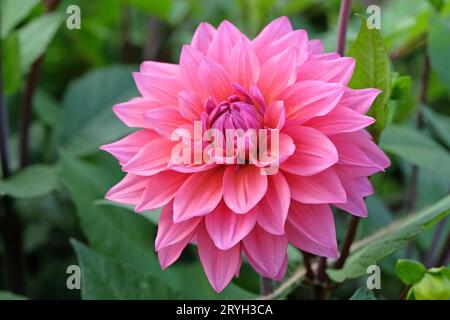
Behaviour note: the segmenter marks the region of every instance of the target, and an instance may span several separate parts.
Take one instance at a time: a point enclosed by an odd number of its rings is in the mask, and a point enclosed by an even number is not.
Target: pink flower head
[[[118,159],[126,176],[106,194],[106,198],[117,202],[134,205],[137,212],[164,207],[161,213],[155,246],[161,265],[164,269],[176,261],[185,247],[191,242],[197,243],[200,260],[212,287],[219,293],[240,271],[242,253],[256,271],[264,277],[281,280],[286,272],[288,243],[309,253],[332,258],[337,257],[337,243],[331,205],[360,217],[368,216],[364,198],[374,192],[367,177],[390,166],[390,162],[364,129],[375,121],[365,114],[380,91],[376,89],[352,90],[347,85],[352,76],[355,59],[324,52],[321,41],[309,40],[305,30],[293,30],[287,17],[280,17],[267,26],[251,41],[227,20],[216,29],[207,23],[200,23],[190,44],[183,47],[178,64],[145,61],[133,77],[142,96],[114,106],[113,110],[124,123],[139,130],[116,142],[102,147]],[[244,133],[235,140],[244,139],[240,147],[235,144],[236,154],[222,156],[214,148],[201,155],[196,147],[206,143],[195,134],[195,123],[200,123],[203,133],[210,129],[222,132],[228,130],[269,129],[268,140],[273,140],[277,131],[278,150],[275,154],[279,169],[267,175],[261,170],[272,164],[271,160],[237,161],[260,147]],[[186,158],[198,161],[177,163],[173,159],[174,151],[181,143],[191,151]]]

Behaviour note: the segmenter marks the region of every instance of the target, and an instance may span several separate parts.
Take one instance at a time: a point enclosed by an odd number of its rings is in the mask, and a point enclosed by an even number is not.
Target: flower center
[[[205,113],[203,117],[205,121],[205,127],[217,129],[224,133],[228,129],[234,130],[239,129],[246,131],[249,129],[253,129],[257,130],[262,127],[263,121],[263,116],[259,109],[249,100],[245,101],[237,95],[231,95],[228,99],[217,104],[212,99],[208,99],[206,103]]]

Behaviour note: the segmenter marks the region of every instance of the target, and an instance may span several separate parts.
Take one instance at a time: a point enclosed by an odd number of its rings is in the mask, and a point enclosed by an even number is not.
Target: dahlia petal
[[[331,83],[339,83],[343,85],[347,85],[352,77],[355,64],[355,60],[350,57],[344,57],[340,58],[331,60],[311,59],[307,61],[298,69],[297,74],[297,81],[314,80],[318,80]]]
[[[332,258],[336,258],[338,254],[338,250],[333,216],[329,204],[302,204],[296,201],[292,201],[286,226],[286,234],[289,242],[301,250],[324,257]]]
[[[280,269],[282,271],[287,251],[287,238],[283,235],[274,235],[266,231],[257,225],[253,230],[242,242],[244,250],[249,262],[257,271],[261,271],[263,275],[273,279],[279,277]]]
[[[191,90],[197,93],[198,96],[202,99],[206,99],[208,95],[207,91],[200,80],[199,70],[201,62],[205,59],[205,55],[194,47],[188,45],[184,45],[181,52],[180,57],[180,76],[181,80],[186,87]]]
[[[263,48],[273,42],[287,34],[293,31],[291,23],[287,17],[283,16],[278,18],[274,20],[264,28],[252,42],[252,45],[255,51],[258,52]]]
[[[366,114],[370,108],[376,98],[381,92],[381,90],[372,88],[368,89],[357,90],[346,88],[341,100],[340,105],[347,107],[356,111],[362,114]]]
[[[157,108],[161,106],[161,102],[157,102],[144,98],[135,98],[127,102],[118,104],[113,106],[113,111],[118,118],[129,127],[148,128],[149,126],[148,122],[143,116],[144,112],[148,111],[152,109]]]
[[[222,291],[232,279],[239,267],[241,262],[240,251],[240,243],[227,250],[221,250],[214,245],[214,243],[205,229],[201,227],[197,235],[198,239],[198,251],[201,263],[211,285],[216,292]]]
[[[369,171],[370,175],[376,172],[381,171],[390,166],[390,160],[378,146],[368,137],[362,131],[356,132],[346,133],[334,135],[330,137],[338,151],[339,157],[338,163],[344,165],[358,167],[364,167],[370,170]]]
[[[328,204],[320,204],[316,205],[306,204],[302,204],[293,200],[290,207],[288,218],[286,225],[286,234],[290,243],[302,250],[316,255],[333,258],[337,257],[338,252],[334,221],[332,212]]]
[[[176,144],[176,142],[168,140],[164,138],[156,138],[148,143],[140,149],[141,150],[122,167],[123,171],[145,176],[150,176],[166,169],[171,156],[172,149]]]
[[[216,247],[222,250],[227,250],[233,247],[241,241],[253,228],[255,226],[257,213],[256,211],[251,211],[245,214],[237,214],[233,212],[226,206],[224,202],[221,202],[216,208],[205,217],[205,225],[208,232]]]
[[[322,41],[318,39],[308,40],[308,50],[310,55],[322,54],[324,51],[324,46]]]
[[[174,107],[165,106],[163,107],[155,108],[144,113],[144,117],[147,122],[149,127],[163,137],[171,139],[172,135],[175,131],[177,129],[188,123],[188,122],[180,113],[178,109]]]
[[[281,172],[279,172],[275,175],[268,176],[268,186],[267,193],[254,210],[258,211],[257,220],[258,225],[271,234],[280,235],[284,235],[284,228],[290,204],[290,190],[287,182]]]
[[[147,186],[144,191],[140,200],[135,209],[137,213],[147,210],[153,210],[164,206],[170,202],[174,197],[179,188],[189,176],[189,174],[185,174],[172,171],[164,171],[149,177]]]
[[[273,101],[268,107],[264,115],[264,125],[269,128],[281,130],[283,128],[285,121],[285,110],[283,101]]]
[[[237,44],[239,40],[245,37],[233,24],[225,20],[218,26],[217,31],[212,40],[208,50],[207,56],[212,59],[217,63],[221,65],[226,65],[229,55],[233,47]]]
[[[241,39],[233,48],[227,60],[227,69],[233,81],[243,86],[244,88],[249,89],[252,83],[256,83],[259,77],[260,71],[260,65],[257,57],[249,43],[247,39]]]
[[[209,59],[205,59],[200,65],[199,74],[200,79],[204,86],[212,96],[216,98],[220,101],[225,100],[233,93],[232,83],[231,79],[225,69],[220,65],[213,61]]]
[[[193,121],[201,119],[201,113],[203,112],[203,108],[202,103],[198,95],[193,91],[181,91],[178,96],[179,100],[179,111],[183,117],[189,120]]]
[[[334,205],[339,208],[352,214],[359,217],[367,217],[368,214],[366,205],[363,197],[361,194],[361,182],[357,179],[351,177],[346,174],[341,170],[337,170],[340,179],[343,185],[347,195],[347,201],[343,203],[335,203]]]
[[[280,168],[285,171],[298,175],[305,176],[311,176],[320,172],[334,165],[338,160],[338,154],[336,149],[332,142],[321,132],[312,128],[299,126],[297,127],[292,127],[285,132],[293,138],[296,147],[295,151],[286,161],[281,164]]]
[[[166,63],[154,61],[144,61],[140,66],[140,72],[143,73],[156,75],[177,76],[179,75],[179,65],[170,63]]]
[[[295,82],[297,64],[292,62],[297,59],[297,49],[290,47],[289,48],[268,60],[261,67],[260,76],[258,82],[258,86],[264,96],[267,103],[272,102],[279,94],[283,89],[291,85]]]
[[[165,247],[160,249],[157,253],[158,255],[158,259],[162,269],[165,269],[176,261],[180,256],[185,247],[188,245],[192,237],[192,233],[180,241],[171,245]]]
[[[191,175],[181,186],[175,196],[174,201],[174,222],[180,222],[189,219],[193,217],[206,215],[216,208],[222,198],[223,190],[222,175],[223,177],[223,170],[221,169],[213,169],[195,174]]]
[[[150,130],[143,129],[135,132],[117,141],[110,144],[103,145],[99,148],[109,153],[115,157],[119,162],[122,165],[129,161],[133,157],[139,152],[142,147],[151,141],[159,137],[157,134]]]
[[[195,217],[178,223],[174,223],[173,208],[173,201],[166,206],[165,206],[161,212],[160,219],[159,219],[157,236],[155,242],[156,252],[163,248],[174,244],[181,241],[194,231],[203,218],[199,217]]]
[[[308,58],[308,38],[307,33],[303,30],[296,30],[289,33],[280,38],[264,47],[258,52],[258,57],[261,63],[263,63],[272,57],[279,53],[284,51],[290,47],[293,47],[297,49],[297,59],[295,62],[298,66],[302,65]],[[294,63],[294,61],[291,62]]]
[[[195,48],[202,52],[202,53],[206,55],[208,51],[208,49],[216,33],[216,31],[214,27],[210,24],[206,22],[202,22],[198,27],[195,32],[192,39],[191,45]]]
[[[287,173],[283,173],[289,185],[291,192],[291,197],[295,200],[302,203],[311,204],[340,203],[347,202],[347,198],[345,190],[335,170],[332,167],[312,176],[299,176]]]
[[[296,82],[295,84],[287,88],[281,93],[280,98],[284,100],[287,120],[288,124],[293,125],[301,124],[314,117],[325,115],[333,110],[339,102],[344,92],[344,86],[337,84],[328,83],[314,80]]]
[[[225,202],[230,209],[236,213],[246,213],[251,209],[262,199],[266,192],[267,188],[267,176],[261,174],[260,170],[258,167],[251,165],[247,165],[243,166],[228,166],[225,170],[223,178],[223,183],[224,189],[223,196]]]
[[[106,193],[105,198],[111,201],[126,204],[134,205],[139,202],[143,192],[144,192],[145,188],[148,183],[148,178],[139,176],[132,174],[127,174],[121,181],[114,186]]]
[[[178,76],[172,76],[147,74],[145,73],[134,72],[133,75],[136,85],[139,91],[143,97],[168,105],[176,105],[178,101],[178,94],[181,90],[182,86]]]
[[[312,118],[303,125],[314,128],[322,132],[327,135],[331,135],[340,133],[345,132],[352,132],[360,130],[370,125],[375,122],[374,118],[362,115],[362,114],[347,107],[338,106],[332,111],[324,116]]]

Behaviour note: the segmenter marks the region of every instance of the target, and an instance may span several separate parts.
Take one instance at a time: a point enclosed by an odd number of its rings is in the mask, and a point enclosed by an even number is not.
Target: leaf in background
[[[37,197],[45,195],[55,190],[58,182],[56,170],[54,167],[40,164],[29,166],[19,172],[8,179],[0,181],[0,194],[12,196],[12,197],[24,199]]]
[[[164,20],[168,20],[170,16],[171,10],[173,4],[172,0],[122,0],[125,4],[129,4],[135,6],[135,7],[144,11],[149,14],[163,19]]]
[[[406,245],[411,240],[418,236],[435,223],[441,220],[450,214],[450,195],[449,195],[434,205],[416,214],[411,215],[406,218],[396,222],[372,235],[358,242],[358,247],[353,246],[352,252],[346,261],[344,267],[338,270],[334,269],[328,269],[327,272],[331,279],[339,283],[349,279],[357,278],[366,274],[366,270],[368,266],[375,264],[380,260]]]
[[[11,292],[5,291],[0,291],[0,300],[27,300],[27,298],[23,296],[18,295]]]
[[[355,291],[355,293],[348,299],[351,300],[377,300],[372,290],[371,290],[366,287],[362,287]]]
[[[447,147],[450,148],[450,117],[442,114],[437,113],[427,106],[422,106],[421,110],[424,116],[426,122],[432,129],[441,141],[444,142]]]
[[[130,264],[137,270],[148,273],[165,283],[174,290],[191,299],[223,299],[227,298],[242,299],[255,297],[232,283],[219,295],[213,292],[199,263],[183,263],[177,264],[164,271],[160,267],[154,252],[155,229],[153,223],[126,208],[115,206],[95,205],[96,201],[104,196],[106,190],[118,180],[117,174],[121,174],[120,169],[112,158],[105,154],[88,162],[77,159],[66,153],[62,153],[61,178],[76,206],[82,229],[93,249],[123,264]]]
[[[391,96],[390,98],[394,100],[400,100],[402,99],[410,92],[412,84],[412,80],[411,77],[407,76],[401,76],[397,78],[395,78],[392,82],[392,91]]]
[[[426,272],[425,266],[420,262],[408,259],[399,259],[396,264],[396,273],[400,280],[407,285],[411,285],[418,282],[422,279]]]
[[[431,172],[439,176],[445,175],[450,176],[450,156],[448,152],[438,144],[430,138],[422,133],[410,127],[393,125],[387,128],[383,133],[381,137],[380,145],[384,150],[400,157],[409,162],[418,166],[419,167],[428,169]]]
[[[2,0],[0,3],[0,21],[1,39],[5,38],[11,30],[27,16],[30,12],[39,2],[39,0]]]
[[[13,93],[17,90],[20,83],[21,78],[20,59],[20,48],[19,39],[17,33],[14,33],[2,41],[2,63],[3,71],[2,75],[3,87],[3,92],[7,95]]]
[[[56,33],[63,20],[64,16],[60,13],[54,12],[56,13],[46,14],[36,18],[19,29],[20,53],[20,60],[22,72],[26,73],[34,61],[40,57],[44,53],[52,39]]]
[[[62,129],[61,141],[66,151],[77,156],[91,153],[97,150],[100,145],[106,143],[111,142],[131,132],[131,129],[121,122],[114,114],[111,107],[118,102],[124,102],[137,95],[132,76],[133,67],[127,66],[112,66],[107,68],[93,71],[87,74],[70,84],[68,89],[64,96],[63,103],[64,110],[62,117],[62,121],[65,125]]]
[[[450,30],[450,21],[436,14],[431,17],[430,21],[429,42],[428,49],[432,68],[442,82],[450,89],[450,73],[447,71],[450,70],[450,36],[449,38]]]
[[[62,109],[51,95],[42,90],[38,90],[35,95],[33,101],[34,107],[33,109],[40,121],[44,124],[52,128],[56,128],[60,122],[60,120]]]
[[[136,269],[130,264],[121,264],[95,251],[90,249],[76,240],[70,241],[76,252],[82,275],[82,298],[88,300],[100,300],[104,299],[125,300],[162,299],[182,299],[181,295],[173,291],[157,278],[153,277],[150,273],[142,270]]]
[[[385,127],[386,105],[390,95],[390,69],[389,58],[385,47],[384,42],[379,30],[375,29],[370,30],[367,26],[366,21],[362,18],[361,28],[357,37],[349,51],[348,55],[355,58],[356,62],[355,70],[351,81],[349,87],[356,89],[375,88],[382,90],[370,109],[368,114],[376,119],[375,123],[371,128],[375,137],[379,136]]]

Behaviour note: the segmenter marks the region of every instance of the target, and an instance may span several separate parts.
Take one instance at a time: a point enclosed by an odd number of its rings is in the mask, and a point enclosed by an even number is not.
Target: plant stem
[[[339,259],[336,262],[334,266],[335,269],[340,269],[343,267],[348,256],[349,255],[351,246],[355,238],[357,229],[360,219],[359,217],[353,216],[352,215],[351,220],[344,241]]]
[[[299,251],[302,253],[304,265],[306,269],[306,276],[310,281],[314,281],[315,276],[311,266],[311,255],[301,250]]]
[[[21,109],[20,132],[19,155],[20,153],[20,168],[25,167],[28,163],[29,158],[28,154],[29,138],[29,129],[31,120],[32,110],[32,106],[34,94],[37,82],[38,73],[43,59],[43,55],[32,64],[30,73],[27,79],[26,85],[24,93],[22,97]]]
[[[5,282],[9,290],[19,294],[25,294],[24,259],[22,244],[22,232],[23,230],[21,218],[14,212],[13,199],[4,195],[1,199],[2,208],[0,218],[0,229],[4,245],[4,270]],[[7,110],[3,96],[2,69],[2,49],[0,44],[0,154],[2,174],[3,179],[8,179],[10,175],[10,169],[8,149],[9,135]]]
[[[40,67],[42,63],[44,55],[42,55],[35,61],[34,61],[31,67],[31,70],[27,78],[26,86],[22,97],[21,106],[21,115],[19,133],[20,133],[19,150],[20,164],[20,168],[24,167],[28,164],[29,158],[28,152],[29,148],[29,129],[31,120],[32,112],[33,99]],[[57,7],[59,3],[59,0],[44,0],[43,2],[46,8],[47,13],[54,11]]]
[[[348,23],[351,11],[351,7],[352,1],[350,0],[342,0],[341,3],[340,11],[339,16],[338,37],[337,42],[337,53],[339,53],[343,57],[345,53],[346,37]]]
[[[425,266],[429,268],[429,267],[433,267],[434,260],[436,255],[436,252],[438,249],[439,242],[442,236],[446,223],[448,219],[443,219],[438,223],[434,233],[430,250],[425,254],[424,261]]]
[[[260,280],[260,291],[262,295],[266,295],[270,294],[274,291],[273,280],[268,278],[262,277],[261,275]]]

